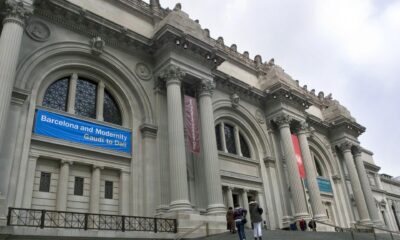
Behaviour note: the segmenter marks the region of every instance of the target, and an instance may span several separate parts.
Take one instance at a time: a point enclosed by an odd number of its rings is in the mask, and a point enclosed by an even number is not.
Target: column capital
[[[351,151],[351,149],[353,145],[354,144],[349,141],[346,141],[342,143],[338,146],[340,150],[344,153],[348,151]]]
[[[8,22],[14,22],[22,26],[23,27],[27,18],[29,18],[32,13],[32,9],[28,9],[24,4],[23,1],[11,0],[6,0],[5,3],[5,14],[6,16],[2,23],[4,24]]]
[[[160,73],[159,77],[165,81],[167,85],[171,84],[172,83],[178,84],[180,85],[183,78],[184,78],[185,74],[180,68],[174,65],[169,65]]]
[[[98,169],[103,170],[104,168],[104,166],[96,165],[93,164],[92,166],[93,170]]]
[[[312,129],[306,121],[301,121],[303,122],[300,122],[296,128],[297,134],[299,135],[303,134],[307,134],[307,135],[311,133],[312,131]]]
[[[144,137],[155,138],[157,137],[158,127],[155,125],[147,123],[143,123],[140,127],[140,130],[143,136]]]
[[[67,164],[72,165],[73,163],[73,161],[69,160],[67,160],[61,159],[61,163],[62,165]]]
[[[213,92],[216,87],[216,85],[214,81],[212,80],[205,80],[203,79],[199,85],[199,87],[198,88],[200,97],[205,95],[212,96]]]
[[[362,149],[360,146],[356,145],[354,146],[353,147],[353,155],[356,157],[361,157]]]
[[[286,114],[282,114],[282,115],[276,117],[272,120],[280,127],[278,128],[289,127],[292,120],[292,117],[291,116]]]

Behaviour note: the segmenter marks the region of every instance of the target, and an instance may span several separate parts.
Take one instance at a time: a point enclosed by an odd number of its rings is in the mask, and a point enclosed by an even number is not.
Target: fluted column
[[[9,108],[12,92],[15,80],[16,71],[20,49],[23,32],[24,31],[25,19],[32,13],[25,8],[22,2],[7,0],[5,3],[5,11],[6,15],[3,21],[3,27],[0,38],[0,138],[3,138],[3,132],[7,117],[7,113]],[[2,140],[0,139],[0,145]]]
[[[250,190],[246,189],[243,189],[242,194],[243,204],[244,204],[243,208],[244,208],[248,211],[246,215],[246,217],[247,221],[246,226],[249,227],[251,226],[250,217],[249,208],[248,195],[248,191]]]
[[[327,217],[323,206],[319,188],[317,181],[317,177],[309,147],[307,137],[309,129],[307,123],[303,122],[298,130],[298,137],[302,155],[303,163],[305,169],[307,181],[308,188],[308,192],[310,197],[311,205],[313,213],[313,217],[317,219],[322,221],[327,220]]]
[[[223,203],[221,183],[219,171],[220,171],[217,146],[216,142],[213,111],[212,104],[212,92],[216,85],[211,81],[202,81],[200,88],[199,100],[200,110],[201,138],[203,152],[203,161],[205,172],[205,179],[208,203],[207,208],[208,214],[223,214],[225,211],[225,207]]]
[[[66,211],[67,207],[67,201],[68,187],[69,177],[70,165],[73,163],[70,161],[61,160],[60,167],[57,192],[56,200],[57,198],[56,205],[56,210],[59,211]]]
[[[129,215],[129,181],[130,173],[124,170],[121,170],[120,173],[120,183],[119,187],[120,191],[119,190],[120,195],[120,199],[119,206],[120,206],[119,211],[121,215]]]
[[[166,68],[161,74],[160,77],[166,81],[167,89],[168,128],[169,159],[170,171],[170,191],[171,197],[170,210],[175,211],[180,211],[191,210],[191,205],[189,199],[187,176],[185,147],[183,117],[182,107],[181,86],[181,81],[185,74],[178,67],[171,65]]]
[[[227,192],[228,206],[226,207],[232,207],[233,209],[234,205],[233,198],[233,194],[232,192],[233,188],[228,186],[227,188]]]
[[[356,167],[364,196],[368,209],[369,214],[373,223],[374,224],[379,226],[383,224],[382,223],[380,219],[378,209],[377,209],[371,188],[366,171],[364,166],[364,162],[361,156],[361,151],[360,147],[357,147],[354,154],[355,162]]]
[[[93,166],[91,179],[90,194],[90,204],[89,208],[90,213],[99,213],[100,211],[100,207],[99,209],[100,203],[100,181],[101,171],[102,167],[98,166]]]
[[[287,115],[283,115],[278,117],[273,121],[279,125],[280,134],[283,145],[284,154],[286,158],[286,163],[288,171],[289,183],[290,187],[290,191],[293,202],[295,212],[294,216],[297,220],[299,219],[308,218],[309,216],[305,199],[302,182],[300,176],[291,136],[290,127],[291,118]]]
[[[349,142],[345,142],[340,145],[340,149],[342,152],[344,156],[344,158],[348,171],[350,177],[350,181],[352,189],[360,219],[360,222],[366,224],[371,224],[371,222],[368,211],[367,207],[359,180],[357,172],[351,151],[352,144]]]

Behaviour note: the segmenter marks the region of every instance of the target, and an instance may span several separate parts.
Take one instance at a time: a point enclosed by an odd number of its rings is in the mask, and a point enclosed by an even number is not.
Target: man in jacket
[[[260,208],[258,203],[252,198],[251,197],[249,204],[249,209],[250,217],[253,227],[254,235],[254,239],[257,240],[261,240],[262,238],[262,217],[261,215],[263,211],[262,208]]]

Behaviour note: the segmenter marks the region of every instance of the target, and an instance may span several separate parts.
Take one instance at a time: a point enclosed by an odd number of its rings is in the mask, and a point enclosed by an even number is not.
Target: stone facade
[[[358,138],[366,129],[351,116],[349,111],[330,95],[302,86],[271,60],[263,63],[261,55],[250,60],[248,53],[237,53],[236,45],[226,46],[222,37],[215,39],[197,21],[191,20],[178,3],[173,10],[161,8],[158,0],[151,0],[150,5],[140,0],[84,0],[40,0],[32,1],[0,0],[0,8],[3,12],[0,42],[0,236],[40,235],[58,236],[171,238],[168,234],[123,233],[115,231],[100,232],[88,230],[82,235],[73,230],[63,229],[36,229],[7,226],[8,207],[131,216],[166,217],[178,219],[178,232],[182,233],[198,227],[194,235],[225,231],[225,208],[238,204],[247,208],[249,197],[255,198],[264,209],[263,218],[269,230],[285,228],[293,221],[312,218],[342,227],[352,227],[356,224],[372,225],[399,231],[400,209],[400,182],[379,172],[380,168],[374,164],[371,152],[361,147]],[[131,152],[125,153],[36,134],[34,130],[38,109],[118,130],[130,132],[132,139]],[[199,116],[200,154],[189,151],[187,134],[184,127],[184,110],[183,101],[185,94],[196,99]],[[293,139],[295,135],[298,139],[305,172],[305,180],[300,177]]]

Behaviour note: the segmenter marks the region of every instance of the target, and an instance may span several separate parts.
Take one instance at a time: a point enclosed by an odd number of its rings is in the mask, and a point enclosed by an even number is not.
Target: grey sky
[[[226,45],[237,44],[239,53],[248,50],[252,59],[257,54],[261,55],[265,61],[275,57],[275,63],[283,67],[288,74],[299,80],[301,85],[307,84],[309,89],[315,88],[316,92],[323,91],[327,94],[332,92],[333,96],[349,109],[358,122],[368,129],[360,138],[362,146],[374,152],[375,163],[383,168],[380,172],[396,176],[400,176],[400,126],[400,65],[400,1],[386,0],[238,0],[181,0],[183,10],[194,19],[199,19],[203,28],[209,28],[213,37],[223,36]],[[162,6],[173,8],[177,0],[161,0]]]

